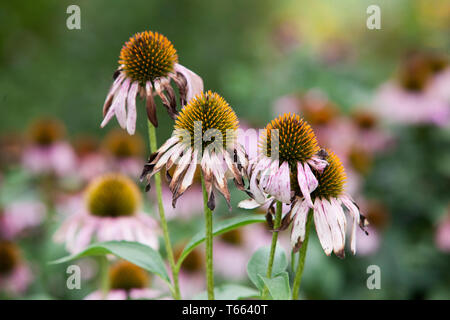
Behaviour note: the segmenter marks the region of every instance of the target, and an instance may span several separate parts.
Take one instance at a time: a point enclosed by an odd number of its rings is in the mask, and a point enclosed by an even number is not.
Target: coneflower
[[[8,241],[0,240],[0,293],[12,294],[14,295],[23,294],[27,289],[32,279],[32,275],[29,268],[22,259],[19,247],[15,243]]]
[[[152,154],[144,168],[141,179],[147,181],[147,191],[150,187],[149,181],[151,177],[165,167],[166,177],[170,182],[169,187],[172,193],[172,204],[174,208],[177,200],[192,184],[198,167],[201,171],[206,229],[206,247],[208,298],[214,299],[212,243],[212,211],[215,207],[215,198],[213,189],[218,190],[225,198],[230,209],[230,195],[226,181],[232,176],[237,187],[243,190],[244,186],[243,177],[247,163],[247,159],[244,149],[237,141],[238,120],[233,110],[227,102],[218,94],[209,91],[200,94],[193,98],[182,110],[176,120],[172,137],[165,142],[156,152]],[[173,176],[169,175],[169,169],[175,165]]]
[[[251,162],[248,168],[248,173],[250,180],[250,194],[253,199],[240,202],[240,207],[251,208],[258,206],[274,198],[284,203],[290,203],[295,194],[301,194],[312,208],[310,193],[317,187],[318,182],[312,170],[322,172],[328,163],[324,158],[324,152],[319,147],[312,128],[302,119],[297,115],[288,113],[270,122],[266,127],[260,141],[260,155]]]
[[[157,222],[147,214],[142,211],[141,206],[142,198],[138,188],[133,181],[124,175],[112,173],[113,174],[106,174],[97,178],[90,183],[85,194],[85,202],[84,209],[71,215],[63,224],[54,236],[56,241],[65,243],[68,250],[72,253],[78,252],[84,249],[93,241],[102,241],[119,240],[136,241],[147,245],[156,249],[158,248],[158,229]]]
[[[170,116],[174,118],[177,114],[176,105],[176,96],[175,91],[171,85],[172,79],[178,89],[182,106],[195,95],[203,91],[203,81],[199,76],[178,63],[178,55],[171,42],[164,36],[156,32],[144,31],[134,35],[124,45],[120,53],[119,66],[114,75],[114,81],[107,95],[103,108],[103,114],[104,118],[101,127],[105,126],[111,119],[115,115],[121,127],[127,130],[129,134],[134,134],[136,125],[137,114],[136,109],[136,98],[138,94],[145,99],[148,118],[156,128],[158,124],[156,114],[156,106],[153,96],[159,95]]]
[[[25,148],[22,154],[22,165],[33,174],[54,174],[59,177],[69,174],[74,172],[76,164],[76,155],[71,146],[64,140],[65,132],[64,126],[59,120],[51,118],[41,118],[31,124],[29,131],[29,143]]]
[[[193,183],[196,170],[200,167],[208,196],[208,208],[214,211],[215,205],[214,187],[225,197],[228,205],[230,204],[230,196],[226,180],[232,175],[237,186],[242,189],[244,169],[247,164],[247,158],[243,147],[236,142],[238,125],[238,120],[234,112],[227,102],[219,94],[209,91],[198,95],[184,107],[175,121],[174,130],[171,137],[151,156],[142,173],[141,179],[147,181],[147,191],[150,187],[150,178],[165,167],[166,177],[170,182],[169,187],[172,193],[172,204],[174,208],[177,200]],[[176,167],[172,177],[169,171],[172,166]]]

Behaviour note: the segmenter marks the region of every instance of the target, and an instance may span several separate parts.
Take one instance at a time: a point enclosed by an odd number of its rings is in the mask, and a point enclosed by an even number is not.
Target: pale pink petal
[[[188,102],[195,96],[203,92],[203,82],[202,78],[190,70],[183,66],[177,63],[176,63],[174,67],[174,71],[181,73],[185,78],[187,82],[187,88],[186,101]]]
[[[291,245],[293,249],[297,245],[298,241],[303,242],[305,238],[306,225],[308,214],[310,209],[305,201],[298,199],[292,209],[292,214],[294,217],[291,235]]]
[[[130,135],[132,135],[135,133],[136,125],[137,112],[136,109],[136,98],[139,86],[139,83],[136,81],[131,84],[131,85],[127,98],[128,113],[127,118],[127,130]]]
[[[116,117],[118,121],[121,128],[125,129],[126,127],[127,122],[126,101],[128,92],[131,82],[130,78],[126,78],[122,84],[117,97],[115,99],[111,108],[114,108]]]
[[[318,237],[322,247],[325,253],[329,256],[333,250],[333,243],[331,231],[325,216],[325,214],[322,203],[321,199],[316,199],[314,203],[314,220]]]

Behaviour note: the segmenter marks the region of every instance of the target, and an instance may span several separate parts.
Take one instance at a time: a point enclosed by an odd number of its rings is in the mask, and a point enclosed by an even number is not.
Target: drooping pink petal
[[[337,218],[336,209],[327,199],[322,199],[322,203],[324,211],[325,217],[330,228],[332,237],[333,245],[333,250],[336,255],[342,258],[344,256],[345,234],[345,229],[341,228],[340,224],[339,224]]]
[[[193,97],[202,92],[203,92],[203,82],[202,78],[190,70],[183,66],[177,63],[176,63],[174,67],[175,71],[182,74],[185,78],[187,82],[187,88],[186,101],[189,102]]]
[[[333,250],[333,242],[330,227],[326,219],[323,207],[322,201],[319,199],[315,199],[314,206],[314,220],[318,237],[325,254],[329,256]]]
[[[124,129],[126,128],[127,119],[126,108],[126,100],[129,88],[131,83],[131,79],[130,78],[126,78],[122,84],[117,96],[114,100],[113,105],[110,107],[115,110],[115,114],[120,126]]]
[[[307,204],[303,201],[298,199],[292,209],[292,214],[294,218],[291,235],[291,245],[294,249],[298,244],[300,240],[301,244],[305,239],[306,225],[307,218],[309,210],[310,209]]]
[[[300,189],[304,198],[306,202],[310,208],[313,208],[314,206],[312,202],[310,194],[310,190],[308,180],[308,176],[301,162],[297,162],[297,178]],[[311,183],[310,184],[313,186]]]
[[[328,163],[327,161],[322,159],[317,156],[313,156],[311,159],[307,160],[307,163],[320,173],[322,173],[325,168],[327,167]]]
[[[351,234],[351,250],[353,254],[356,254],[356,230],[360,222],[360,215],[359,210],[348,196],[341,196],[340,199],[344,205],[349,211],[350,213],[353,217],[353,222]]]
[[[271,176],[264,191],[273,196],[280,201],[286,203],[290,203],[291,197],[291,189],[289,164],[285,160],[279,168],[276,173]]]
[[[117,89],[119,88],[122,82],[125,77],[125,75],[124,73],[120,73],[120,74],[115,80],[111,86],[104,103],[103,110],[103,115],[106,116],[106,115],[109,110],[115,94],[116,94]]]
[[[139,86],[139,83],[136,81],[131,84],[131,85],[127,98],[128,113],[127,118],[127,130],[130,135],[132,135],[135,133],[136,123],[137,114],[136,107],[136,99]]]

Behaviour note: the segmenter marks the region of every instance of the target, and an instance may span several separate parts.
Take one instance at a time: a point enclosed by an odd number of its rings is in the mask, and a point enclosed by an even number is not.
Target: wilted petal
[[[325,253],[329,256],[333,250],[333,244],[331,232],[330,227],[326,219],[325,214],[322,203],[320,199],[316,199],[314,203],[314,220],[318,237],[322,247]]]
[[[312,208],[314,207],[311,198],[309,185],[313,186],[313,184],[308,180],[310,179],[309,175],[306,171],[305,173],[305,168],[300,161],[297,164],[297,178],[300,189],[305,200],[309,207]]]
[[[108,112],[110,108],[117,90],[120,86],[125,76],[124,72],[123,74],[122,72],[115,80],[112,85],[108,93],[103,106],[103,116],[105,117]]]
[[[295,251],[299,249],[305,238],[306,227],[306,223],[308,215],[310,209],[304,201],[298,200],[295,204],[292,209],[292,215],[294,216],[294,220],[292,228],[291,237],[291,245],[294,250]]]
[[[156,105],[153,97],[152,86],[151,82],[149,80],[146,84],[145,90],[146,96],[146,109],[148,120],[154,125],[152,126],[158,127],[158,122],[156,112]]]
[[[266,186],[265,190],[268,194],[273,196],[280,201],[286,203],[290,203],[291,198],[291,194],[290,171],[288,161],[284,161],[278,169],[275,174],[272,174]]]
[[[326,219],[330,227],[333,243],[333,247],[334,253],[338,256],[342,258],[344,257],[345,233],[345,229],[342,228],[338,221],[338,217],[336,212],[336,208],[328,201],[323,198],[322,203]],[[340,207],[338,205],[338,210]]]
[[[177,63],[176,63],[174,67],[174,70],[182,75],[186,80],[187,86],[186,97],[186,101],[190,101],[193,97],[202,92],[203,92],[203,80],[196,74],[185,67]]]
[[[238,207],[240,208],[247,209],[254,209],[262,205],[255,200],[253,199],[247,199],[238,203]]]
[[[313,167],[314,169],[320,173],[322,173],[325,168],[327,167],[328,163],[327,161],[317,156],[313,156],[311,159],[307,160],[307,163]]]
[[[118,94],[117,98],[115,98],[112,106],[111,106],[115,111],[116,117],[118,121],[121,128],[125,129],[126,127],[127,118],[126,111],[126,100],[129,87],[131,82],[130,78],[126,78],[124,82],[122,84]]]
[[[139,84],[137,81],[133,82],[130,88],[127,98],[128,113],[127,118],[127,130],[130,135],[132,135],[135,133],[136,123],[137,114],[136,107],[136,98],[139,86]]]
[[[360,215],[359,210],[350,198],[346,196],[342,196],[340,199],[344,205],[349,211],[350,213],[353,217],[353,222],[351,234],[351,250],[353,254],[356,254],[356,229],[360,222]]]

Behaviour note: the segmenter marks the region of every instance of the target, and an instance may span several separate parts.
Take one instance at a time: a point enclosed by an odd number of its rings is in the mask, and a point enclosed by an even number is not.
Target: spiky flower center
[[[48,146],[61,139],[64,135],[64,128],[62,124],[58,121],[53,119],[41,119],[36,122],[31,126],[30,131],[30,138],[33,143],[39,145],[44,146]]]
[[[243,238],[242,232],[240,230],[236,229],[230,231],[225,233],[220,236],[223,241],[229,244],[233,245],[238,246],[241,244],[242,244]]]
[[[199,94],[188,103],[181,111],[175,122],[175,130],[180,134],[180,138],[186,139],[185,133],[189,135],[192,147],[202,146],[203,149],[214,141],[216,147],[226,147],[233,143],[236,139],[236,133],[239,125],[237,117],[233,110],[230,106],[219,94],[208,91],[208,92]]]
[[[318,186],[311,195],[312,195],[312,198],[323,198],[328,199],[338,197],[343,194],[346,177],[345,173],[344,168],[339,158],[331,151],[327,150],[328,154],[327,160],[329,164],[324,170],[322,174],[317,175],[318,182]]]
[[[119,289],[124,290],[139,289],[146,288],[149,284],[150,278],[147,272],[141,268],[127,261],[121,261],[113,265],[110,269],[109,274],[111,289]]]
[[[9,274],[15,267],[18,263],[19,259],[19,253],[17,248],[13,243],[5,241],[0,241],[0,274]]]
[[[124,66],[124,70],[127,76],[143,85],[148,81],[152,81],[158,78],[167,76],[174,68],[174,64],[178,62],[178,57],[175,49],[170,41],[164,36],[156,32],[149,31],[145,31],[132,36],[124,45],[121,50],[119,63]]]
[[[124,175],[116,174],[108,174],[95,179],[88,187],[86,195],[87,206],[91,215],[102,217],[112,217],[129,216],[134,215],[141,202],[141,195],[138,188],[133,181]]]
[[[130,135],[126,133],[122,130],[114,130],[109,133],[105,140],[105,146],[108,152],[118,159],[133,157],[138,157],[142,155],[144,148],[144,144],[141,137],[138,135]]]
[[[304,162],[310,158],[320,150],[314,133],[308,123],[295,114],[287,113],[273,120],[266,126],[261,141],[261,148],[264,154],[268,157],[274,157],[278,154],[280,164],[286,161],[290,164],[291,168],[296,168],[298,162]]]

